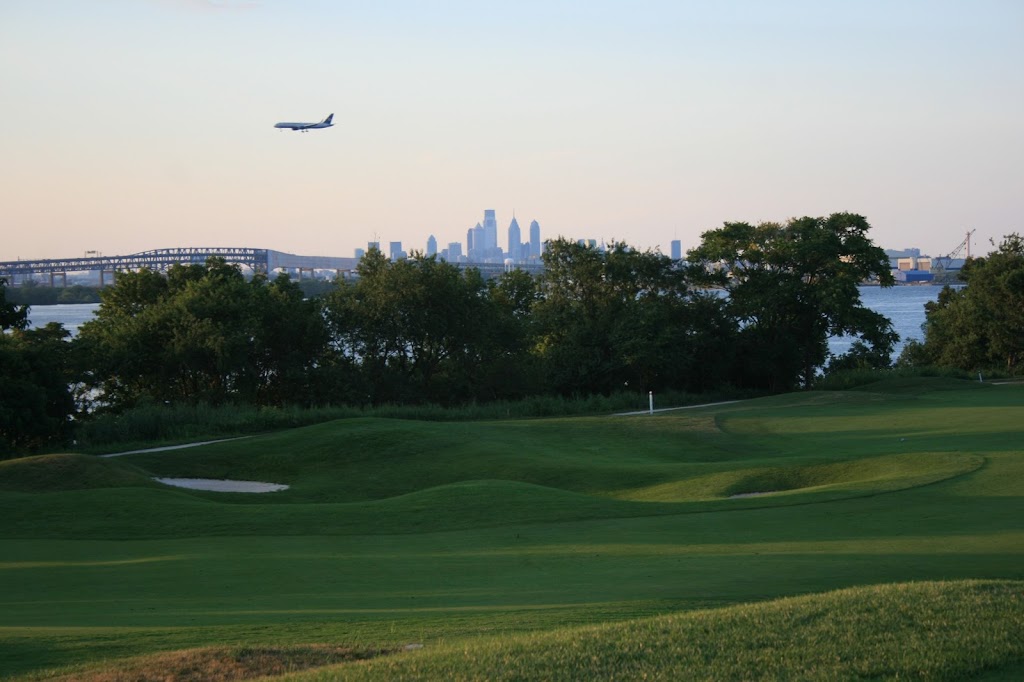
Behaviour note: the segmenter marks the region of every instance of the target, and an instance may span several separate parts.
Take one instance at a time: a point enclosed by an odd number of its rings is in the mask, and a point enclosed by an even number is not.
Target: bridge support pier
[[[56,280],[59,276],[62,281],[62,288],[67,288],[67,272],[49,272],[50,286],[51,288],[55,288],[56,284]]]
[[[110,282],[112,285],[115,281],[116,275],[116,271],[112,270],[105,270],[101,269],[99,272],[100,288],[106,287],[106,279],[105,277],[108,273],[110,276]]]

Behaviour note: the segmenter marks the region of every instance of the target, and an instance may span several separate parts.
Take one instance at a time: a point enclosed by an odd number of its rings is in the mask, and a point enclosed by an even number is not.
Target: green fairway
[[[469,679],[573,677],[678,677],[681,670],[703,670],[697,677],[828,678],[916,676],[945,679],[981,674],[1010,679],[1022,668],[1024,561],[1024,388],[935,379],[893,382],[842,393],[806,393],[643,416],[448,423],[359,418],[189,449],[103,459],[85,455],[50,455],[0,462],[0,677],[103,668],[112,660],[201,647],[332,645],[351,648],[368,662],[341,662],[329,675],[439,677],[458,669]],[[162,486],[152,476],[252,480],[289,484],[288,491],[264,494],[202,492]],[[761,641],[764,664],[722,652],[763,632],[767,622],[773,634],[800,633],[786,643]],[[640,637],[658,654],[646,660],[611,645]],[[701,652],[703,637],[736,664],[715,668]],[[310,647],[312,669],[341,660]],[[902,655],[892,638],[914,639]],[[501,668],[503,659],[537,662]],[[167,658],[138,664],[165,667]]]

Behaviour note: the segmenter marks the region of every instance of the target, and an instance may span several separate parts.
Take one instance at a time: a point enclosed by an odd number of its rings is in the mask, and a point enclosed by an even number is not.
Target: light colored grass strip
[[[1024,583],[992,581],[909,583],[855,588],[824,594],[591,627],[567,629],[530,635],[453,643],[436,648],[288,677],[292,680],[398,680],[421,679],[470,680],[612,680],[749,680],[956,679],[1019,665],[1024,658]]]

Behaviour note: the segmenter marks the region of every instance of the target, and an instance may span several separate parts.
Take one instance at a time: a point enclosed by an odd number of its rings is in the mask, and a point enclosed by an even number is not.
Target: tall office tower
[[[426,246],[426,254],[428,257],[437,255],[437,242],[436,238],[432,234],[428,238]]]
[[[515,261],[521,260],[521,250],[522,248],[520,227],[514,215],[508,230],[508,245],[507,256]]]
[[[483,249],[485,254],[489,251],[497,248],[498,244],[497,237],[497,224],[494,209],[487,209],[485,213],[483,225],[484,234]]]
[[[380,250],[380,242],[378,241],[374,241],[372,242],[368,242],[367,251],[374,250]]]
[[[396,261],[405,258],[406,254],[402,249],[402,245],[400,241],[393,241],[389,243],[389,256],[392,261]]]
[[[462,258],[462,254],[461,243],[457,242],[451,242],[448,246],[448,256],[449,262],[459,262]]]
[[[365,250],[361,248],[356,248],[355,250],[355,254],[354,254],[356,259],[361,259],[365,254]]]
[[[471,247],[467,247],[467,256],[469,261],[474,262],[483,262],[486,253],[485,244],[486,243],[484,227],[478,223],[475,227],[471,229],[467,240]]]
[[[682,256],[681,251],[681,240],[672,240],[670,244],[671,254],[671,258],[674,260],[681,260]]]
[[[540,228],[539,223],[535,220],[533,220],[530,225],[530,256],[534,258],[539,258],[541,254],[541,247]]]

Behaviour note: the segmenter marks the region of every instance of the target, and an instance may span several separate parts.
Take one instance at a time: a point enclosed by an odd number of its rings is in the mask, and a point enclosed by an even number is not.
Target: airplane
[[[274,128],[297,130],[295,131],[306,132],[311,129],[319,129],[333,126],[332,121],[334,113],[326,117],[323,121],[313,123],[311,122],[280,122],[275,124]]]

